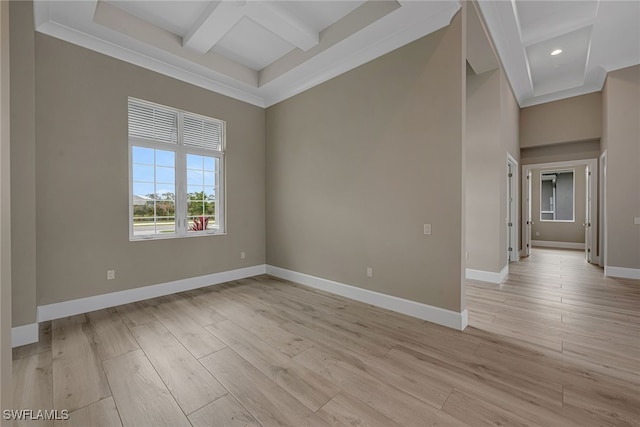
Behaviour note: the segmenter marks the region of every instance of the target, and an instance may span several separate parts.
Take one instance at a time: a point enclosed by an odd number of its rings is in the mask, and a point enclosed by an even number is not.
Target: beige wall
[[[10,5],[11,23],[11,92],[20,95],[11,97],[11,176],[12,190],[11,194],[12,228],[20,231],[20,239],[12,239],[12,297],[14,306],[20,308],[13,311],[13,326],[36,323],[36,188],[35,155],[35,37],[33,15],[33,5],[32,1],[20,2],[12,1]]]
[[[586,165],[579,165],[577,166],[537,169],[532,169],[532,195],[531,199],[532,205],[532,215],[534,223],[532,227],[532,240],[559,242],[585,243],[585,230],[583,225],[585,221],[586,199],[586,182],[585,173]],[[565,170],[574,169],[574,222],[544,222],[540,220],[540,175],[542,170],[558,170],[560,169]]]
[[[495,70],[476,75],[471,68],[467,66],[467,97],[466,104],[467,112],[465,153],[466,159],[466,202],[467,210],[466,217],[467,251],[468,255],[466,263],[467,268],[492,272],[499,272],[507,262],[506,253],[501,251],[505,245],[500,241],[505,218],[501,216],[501,207],[503,198],[501,193],[502,183],[505,179],[506,161],[502,165],[501,144],[498,125],[501,116],[500,99],[500,70]]]
[[[574,97],[521,109],[520,116],[520,147],[524,148],[529,147],[568,142],[598,139],[602,136],[601,125],[602,97],[600,91],[590,94]]]
[[[611,72],[608,74],[603,95],[603,141],[602,148],[607,150],[606,211],[607,248],[606,259],[606,266],[640,269],[640,225],[634,225],[634,217],[640,217],[640,65]]]
[[[521,161],[523,165],[560,162],[565,161],[578,160],[595,159],[599,157],[601,149],[600,146],[600,139],[583,141],[525,148],[521,149]]]
[[[459,312],[464,308],[461,254],[464,250],[462,148],[463,144],[465,80],[464,69],[464,30],[462,13],[457,13],[450,26],[267,109],[267,262],[275,266]],[[424,223],[432,223],[432,236],[423,235]],[[366,267],[373,267],[373,278],[366,278]]]
[[[10,183],[10,87],[9,40],[9,3],[2,1],[0,5],[0,409],[12,409],[12,384],[11,317],[12,306],[11,301],[11,229],[10,216],[11,212]],[[9,426],[10,422],[2,419],[1,424]]]
[[[37,288],[37,304],[41,305],[257,265],[265,263],[265,178],[264,109],[231,99],[47,36],[36,33],[36,112]],[[135,97],[221,119],[227,122],[226,184],[227,188],[227,235],[151,241],[128,242],[128,175],[127,96]],[[106,281],[106,269],[116,269],[116,280]],[[240,260],[240,251],[246,251],[246,260]]]
[[[491,272],[499,272],[508,264],[507,251],[507,228],[505,220],[508,216],[507,207],[507,154],[511,155],[515,160],[519,161],[518,134],[518,124],[519,108],[505,75],[501,69],[476,75],[468,67],[467,80],[467,115],[466,158],[467,248],[468,256],[466,268]],[[518,229],[519,219],[514,217],[514,231]],[[518,176],[518,169],[513,173]]]
[[[477,75],[470,66],[466,67],[466,139],[465,144],[466,208],[467,268],[491,272],[500,272],[508,262],[507,253],[507,229],[505,219],[508,215],[507,210],[507,153],[518,160],[519,155],[518,132],[519,108],[507,79],[501,68]],[[475,31],[474,38],[484,37],[489,45],[489,53],[485,50],[484,55],[494,54],[489,40],[484,32]],[[470,22],[480,22],[474,7],[468,7]],[[514,218],[515,230],[517,230],[518,219]],[[494,61],[498,62],[494,55]]]

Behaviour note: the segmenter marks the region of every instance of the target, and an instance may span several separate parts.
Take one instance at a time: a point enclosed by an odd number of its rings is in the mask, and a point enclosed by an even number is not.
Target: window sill
[[[129,241],[134,242],[151,241],[162,240],[183,239],[187,238],[208,237],[226,235],[226,232],[222,232],[214,231],[216,232],[200,233],[195,233],[184,235],[155,235],[147,237],[137,236],[133,237],[129,235]]]

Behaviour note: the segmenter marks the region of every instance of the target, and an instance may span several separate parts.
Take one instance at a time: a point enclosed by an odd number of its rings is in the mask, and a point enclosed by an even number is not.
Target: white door
[[[512,252],[516,249],[511,246],[513,228],[513,224],[511,215],[513,199],[512,196],[512,179],[513,175],[512,166],[511,162],[507,162],[507,216],[506,220],[507,230],[507,260],[510,261],[512,260]]]
[[[525,237],[524,252],[525,257],[530,256],[531,250],[531,231],[533,223],[532,216],[532,174],[531,170],[528,170],[526,176],[526,202],[525,211],[523,214],[525,217],[525,228],[524,233]]]
[[[585,171],[586,192],[585,221],[584,225],[585,235],[585,258],[587,262],[593,262],[593,250],[592,215],[593,215],[592,208],[592,174],[591,167],[587,164]]]
[[[516,175],[518,168],[516,162],[509,154],[507,164],[507,216],[506,220],[507,230],[507,257],[508,261],[519,261],[519,252],[518,229],[516,223],[518,216],[518,198],[517,175]]]

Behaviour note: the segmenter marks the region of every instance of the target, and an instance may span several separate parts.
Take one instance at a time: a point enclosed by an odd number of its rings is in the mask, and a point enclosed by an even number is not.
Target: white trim
[[[277,77],[259,88],[264,97],[265,108],[269,107],[384,55],[449,25],[460,8],[460,1],[447,5],[445,1],[441,10],[432,10],[426,11],[421,1],[400,0],[401,7],[359,32],[351,36],[282,75]],[[393,26],[391,34],[385,22],[403,22],[402,26]],[[373,43],[368,42],[367,35],[370,35],[377,40]],[[428,15],[430,19],[424,19]]]
[[[266,268],[267,274],[283,279],[293,281],[317,289],[339,295],[358,301],[387,309],[458,330],[464,330],[468,323],[468,313],[466,309],[460,313],[445,309],[361,288],[321,278],[273,266],[267,264]]]
[[[572,249],[585,250],[585,243],[568,242],[550,241],[536,240],[532,240],[532,246],[535,247],[558,248],[565,249]]]
[[[499,272],[492,272],[480,270],[471,269],[467,268],[465,274],[466,279],[475,280],[486,282],[499,284],[505,279],[508,274],[509,270],[509,266],[508,264]]]
[[[522,170],[523,178],[534,169],[540,169],[563,168],[579,166],[588,166],[594,175],[598,176],[599,170],[599,163],[598,159],[584,159],[578,160],[523,165]],[[532,248],[535,245],[549,247],[586,250],[586,246],[584,243],[580,244],[559,242],[539,241],[531,240],[530,244]],[[601,215],[598,214],[596,206],[599,202],[599,195],[597,191],[597,185],[592,185],[591,194],[591,205],[592,211],[590,216],[592,224],[597,224]],[[590,227],[591,238],[591,242],[598,242],[596,233],[597,227]],[[595,263],[594,253],[597,252],[594,244],[591,253],[592,258],[590,262]],[[530,204],[523,200],[523,212],[530,208]],[[526,221],[524,213],[523,216],[523,227],[526,227]],[[575,211],[574,213],[574,221],[575,219]],[[526,241],[522,244],[526,245]],[[603,245],[601,240],[600,245]],[[568,244],[573,246],[567,246]]]
[[[38,323],[33,323],[31,324],[23,325],[21,326],[13,327],[11,331],[12,339],[12,347],[17,347],[33,343],[38,342],[39,338],[39,332]]]
[[[600,207],[599,226],[599,245],[598,250],[599,264],[602,268],[606,265],[607,259],[607,250],[608,246],[607,241],[607,213],[606,196],[607,192],[606,187],[607,154],[607,150],[604,150],[600,156],[599,161],[599,200],[598,202]]]
[[[604,275],[607,277],[614,277],[632,279],[640,279],[640,269],[634,268],[630,268],[610,266],[604,266]]]
[[[105,294],[45,305],[38,307],[38,322],[47,321],[106,308],[189,290],[254,276],[266,273],[266,266],[263,264],[250,267],[210,274],[208,275],[184,279],[153,285]]]
[[[519,193],[518,166],[519,164],[511,154],[507,152],[507,169],[511,163],[513,166],[512,175],[509,179],[511,183],[511,194],[512,200],[510,206],[511,210],[509,213],[509,204],[507,207],[508,214],[511,220],[512,225],[511,228],[511,238],[507,244],[513,249],[508,254],[509,261],[519,261],[519,256],[516,251],[520,246],[518,224]]]

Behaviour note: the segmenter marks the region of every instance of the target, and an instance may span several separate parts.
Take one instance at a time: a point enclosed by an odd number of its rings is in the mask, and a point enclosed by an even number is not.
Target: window
[[[540,191],[540,221],[574,222],[574,170],[568,171],[545,171],[541,172]]]
[[[225,122],[131,98],[128,104],[128,126],[130,177],[130,240],[193,236],[224,233],[224,164]]]

